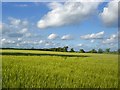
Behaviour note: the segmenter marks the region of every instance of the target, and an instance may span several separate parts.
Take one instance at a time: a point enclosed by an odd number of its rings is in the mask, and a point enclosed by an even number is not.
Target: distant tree
[[[80,49],[79,53],[80,52],[81,53],[85,53],[84,49]]]
[[[98,50],[98,53],[103,53],[103,51],[100,47]]]
[[[75,52],[73,48],[71,48],[70,52]]]
[[[96,53],[98,52],[94,49],[93,48],[92,50],[88,52],[92,53]]]
[[[34,48],[35,47],[30,48],[33,50]]]
[[[68,50],[68,46],[64,46],[66,47],[63,47],[65,52],[69,51]]]
[[[108,48],[104,51],[107,53],[111,52],[110,51],[110,48]]]
[[[57,51],[63,52],[62,51],[61,47],[58,47]]]
[[[118,49],[118,53],[120,53],[120,49]]]

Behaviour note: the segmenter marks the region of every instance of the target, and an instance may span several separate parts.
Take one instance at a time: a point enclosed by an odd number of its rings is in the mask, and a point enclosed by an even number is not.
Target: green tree
[[[75,52],[73,48],[71,48],[70,52]]]
[[[65,52],[69,51],[68,50],[68,46],[65,46],[64,49]]]
[[[100,47],[98,50],[98,53],[103,53],[103,51]]]
[[[110,51],[110,48],[108,48],[104,51],[107,53],[111,52]]]
[[[81,53],[85,53],[84,49],[80,49],[79,53],[80,52]]]
[[[118,49],[118,53],[120,53],[120,49]]]
[[[93,48],[92,50],[88,52],[92,53],[96,53],[98,52],[94,49]]]

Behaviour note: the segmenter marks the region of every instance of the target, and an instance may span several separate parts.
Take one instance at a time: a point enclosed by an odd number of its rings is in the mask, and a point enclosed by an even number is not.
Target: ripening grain
[[[7,50],[3,50],[3,52],[15,52],[34,53],[61,54],[68,54],[85,55],[89,57],[78,57],[50,56],[52,55],[46,56],[38,56],[40,55],[34,56],[36,55],[32,56],[12,55],[3,55],[2,58],[2,82],[3,88],[49,88],[117,88],[118,84],[118,57],[117,55],[107,54],[89,54],[71,53],[67,53],[59,52],[61,53],[55,52],[39,51],[19,50],[15,50],[11,51]]]

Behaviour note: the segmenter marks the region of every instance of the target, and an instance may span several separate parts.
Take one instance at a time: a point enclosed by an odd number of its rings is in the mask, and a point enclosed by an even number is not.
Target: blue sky
[[[75,2],[63,2],[65,3],[57,2],[35,2],[37,3],[29,2],[6,2],[2,3],[2,21],[1,25],[2,29],[2,37],[1,42],[2,47],[6,47],[27,48],[32,48],[30,47],[39,48],[45,48],[58,47],[69,46],[69,48],[73,48],[76,50],[78,50],[82,48],[86,50],[89,50],[94,48],[96,49],[101,48],[105,49],[106,48],[111,48],[111,50],[116,50],[117,48],[117,39],[118,35],[117,20],[118,16],[117,15],[117,8],[115,4],[118,4],[111,1],[112,2],[103,2],[101,3],[97,2],[87,3],[79,2],[81,3]]]

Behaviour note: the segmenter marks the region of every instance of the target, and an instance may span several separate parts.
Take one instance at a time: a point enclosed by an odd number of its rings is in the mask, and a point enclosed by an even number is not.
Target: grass
[[[55,52],[45,51],[17,50],[3,50],[2,53],[4,53],[2,57],[2,82],[3,88],[117,88],[118,86],[118,55],[108,54],[99,54],[79,53],[75,53]],[[10,53],[14,53],[14,54],[14,55],[12,54]],[[16,53],[18,53],[19,54],[15,54]]]

